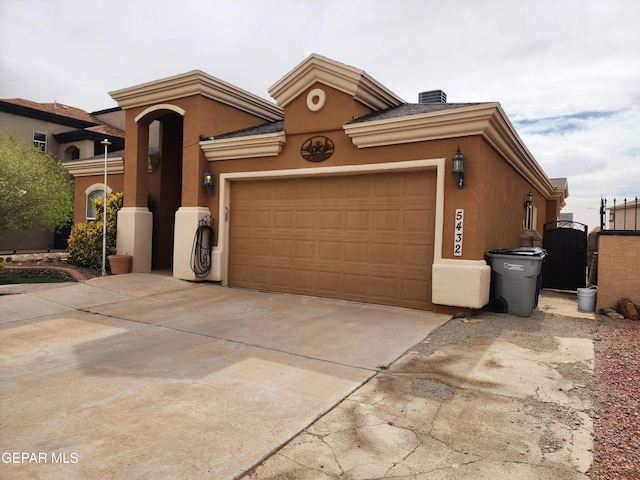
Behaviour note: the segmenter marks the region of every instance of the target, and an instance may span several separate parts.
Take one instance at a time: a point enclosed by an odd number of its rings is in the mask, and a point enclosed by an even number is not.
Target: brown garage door
[[[431,309],[431,266],[433,262],[436,175],[434,170],[411,172],[233,182],[231,188],[229,285],[266,290],[297,293],[425,309]]]

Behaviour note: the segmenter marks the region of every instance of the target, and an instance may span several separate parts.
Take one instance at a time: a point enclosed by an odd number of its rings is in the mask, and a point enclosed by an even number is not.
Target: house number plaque
[[[454,245],[454,256],[462,256],[463,235],[463,231],[464,209],[456,209],[455,214],[455,222]]]

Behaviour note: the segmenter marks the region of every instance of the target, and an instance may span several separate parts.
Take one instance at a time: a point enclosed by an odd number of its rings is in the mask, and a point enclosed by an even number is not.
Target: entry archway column
[[[143,273],[151,271],[153,217],[147,206],[148,178],[149,122],[144,121],[138,122],[132,111],[126,111],[126,122],[127,140],[125,145],[124,196],[124,204],[117,216],[117,254],[132,255],[132,262],[131,271]]]
[[[175,215],[173,270],[173,277],[192,281],[210,279],[210,275],[205,278],[198,278],[192,270],[192,263],[194,240],[201,220],[207,216],[211,216],[211,212],[207,205],[208,198],[202,184],[203,175],[207,167],[207,162],[199,146],[200,121],[199,117],[194,115],[185,115],[184,119],[183,140],[182,204]]]

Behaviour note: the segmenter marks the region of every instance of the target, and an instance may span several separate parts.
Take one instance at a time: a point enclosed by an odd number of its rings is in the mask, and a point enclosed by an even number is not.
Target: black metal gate
[[[543,247],[549,253],[545,261],[542,276],[542,287],[565,290],[575,290],[586,286],[587,248],[587,225],[576,222],[559,221],[544,224]]]

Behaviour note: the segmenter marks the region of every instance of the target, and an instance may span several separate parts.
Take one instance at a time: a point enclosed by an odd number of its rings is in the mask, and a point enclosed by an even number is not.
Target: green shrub
[[[70,263],[76,266],[96,269],[101,268],[102,262],[103,228],[103,220],[104,216],[103,199],[99,198],[94,201],[96,209],[96,220],[89,223],[76,223],[72,229],[68,241],[68,250]],[[110,195],[107,199],[106,255],[108,256],[116,253],[117,212],[123,206],[123,192],[118,192]]]

